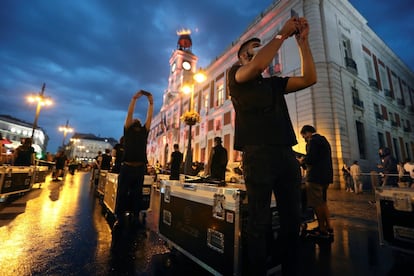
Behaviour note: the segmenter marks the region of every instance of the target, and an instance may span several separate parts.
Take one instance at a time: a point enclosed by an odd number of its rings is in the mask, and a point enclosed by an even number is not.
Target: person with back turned
[[[398,178],[397,161],[394,157],[391,152],[391,149],[387,147],[383,147],[379,149],[378,153],[381,160],[381,164],[377,166],[382,170],[382,186],[389,186],[398,187]]]
[[[29,166],[34,165],[35,159],[35,151],[32,145],[32,139],[30,138],[25,138],[22,144],[18,147],[16,149],[14,153],[14,166]]]
[[[178,144],[174,144],[173,147],[174,151],[171,153],[170,162],[170,180],[179,180],[181,166],[183,161],[183,155],[179,150],[179,146]]]
[[[215,137],[214,140],[214,146],[211,151],[208,164],[209,172],[210,177],[214,180],[222,181],[223,182],[225,181],[225,177],[226,169],[228,161],[228,157],[227,150],[222,145],[222,141],[221,137]]]
[[[113,147],[112,154],[114,160],[113,163],[114,164],[110,171],[113,173],[119,173],[121,168],[124,152],[124,140],[123,135],[119,140],[119,142]]]
[[[260,38],[252,38],[242,43],[237,53],[239,62],[231,67],[228,74],[228,85],[232,102],[236,113],[235,122],[234,149],[243,152],[243,167],[248,199],[248,265],[248,275],[265,275],[267,268],[267,253],[272,248],[266,239],[271,228],[271,197],[273,192],[276,198],[280,220],[280,236],[282,256],[281,262],[283,275],[298,275],[298,247],[301,211],[300,189],[301,179],[300,167],[292,148],[297,142],[288,111],[284,95],[293,92],[306,88],[316,83],[316,70],[308,41],[309,27],[306,18],[289,18],[276,36],[271,39],[266,45],[262,45]],[[271,63],[285,40],[295,35],[300,54],[302,71],[300,76],[288,77],[280,77],[274,76],[265,79],[261,74]]]
[[[141,210],[142,202],[142,191],[146,169],[147,159],[146,151],[147,145],[147,140],[153,113],[153,97],[151,93],[141,90],[132,97],[129,105],[127,115],[124,126],[124,152],[123,161],[118,179],[118,186],[116,204],[117,204],[115,212],[117,220],[114,225],[113,234],[117,232],[118,229],[122,229],[125,224],[125,216],[126,212],[132,212],[132,222],[134,226],[138,227],[142,225],[139,219],[139,214]],[[136,100],[146,95],[149,104],[145,123],[142,125],[140,120],[133,118]]]
[[[315,128],[309,124],[302,127],[302,128],[300,133],[306,142],[306,156],[301,161],[305,164],[307,169],[306,184],[307,203],[309,207],[312,207],[317,217],[318,226],[310,231],[309,232],[310,236],[319,240],[333,241],[333,230],[330,221],[330,214],[327,202],[327,191],[329,186],[333,181],[333,170],[331,146],[325,137],[317,133]]]

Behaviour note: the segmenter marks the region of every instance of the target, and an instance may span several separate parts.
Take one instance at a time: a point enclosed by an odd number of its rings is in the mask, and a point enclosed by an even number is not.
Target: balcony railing
[[[384,119],[383,115],[381,113],[377,112],[375,112],[376,119],[381,120],[383,121]]]
[[[391,126],[394,127],[398,127],[398,123],[395,121],[391,121]]]
[[[390,98],[388,99],[393,99],[393,96],[390,90],[388,89],[384,89],[384,93],[385,97]]]
[[[347,57],[345,57],[345,64],[348,69],[352,69],[356,71],[355,72],[359,71],[357,69],[357,65],[355,61],[351,58]]]
[[[397,103],[398,105],[403,107],[404,105],[405,107],[405,103],[403,99],[401,98],[397,98]]]
[[[378,84],[377,80],[376,80],[372,78],[368,78],[369,84],[369,86],[373,88],[378,89]]]
[[[411,131],[411,127],[407,126],[403,128],[404,132],[410,133]]]
[[[356,97],[353,97],[353,104],[361,108],[364,108],[364,104],[363,101]]]

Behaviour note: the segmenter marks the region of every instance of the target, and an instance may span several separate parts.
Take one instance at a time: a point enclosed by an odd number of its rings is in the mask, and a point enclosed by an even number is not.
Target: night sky
[[[38,123],[50,137],[48,151],[55,152],[62,142],[63,134],[57,130],[69,120],[69,125],[77,132],[118,139],[121,135],[128,105],[133,94],[140,89],[152,92],[155,100],[154,114],[158,113],[162,103],[162,95],[168,84],[169,59],[176,46],[178,37],[176,32],[182,29],[190,29],[193,42],[193,52],[199,57],[198,66],[206,67],[242,34],[255,18],[271,4],[273,0],[201,0],[196,2],[189,0],[153,0],[149,1],[131,0],[116,1],[110,0],[74,0],[70,1],[44,0],[25,1],[21,0],[1,0],[0,5],[0,114],[5,114],[32,123],[35,115],[35,106],[27,103],[25,97],[31,93],[39,93],[43,84],[46,83],[45,95],[51,97],[55,105],[42,108]],[[351,0],[352,5],[368,20],[368,24],[410,69],[414,71],[414,7],[411,0],[377,1],[373,0]],[[143,98],[137,101],[135,116],[144,120],[148,102]]]

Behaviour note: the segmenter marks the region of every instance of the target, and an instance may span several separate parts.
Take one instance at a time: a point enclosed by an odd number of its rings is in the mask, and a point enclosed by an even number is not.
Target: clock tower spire
[[[177,32],[178,37],[177,46],[176,50],[174,50],[171,56],[169,61],[170,65],[170,69],[168,86],[164,94],[164,99],[163,105],[168,105],[174,98],[179,97],[179,93],[183,84],[191,82],[196,69],[198,57],[193,54],[192,49],[192,40],[190,35],[192,31],[188,30],[182,30]]]

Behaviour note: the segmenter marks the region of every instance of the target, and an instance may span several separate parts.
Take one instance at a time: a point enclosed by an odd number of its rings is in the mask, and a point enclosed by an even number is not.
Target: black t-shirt
[[[55,158],[55,163],[56,169],[63,169],[65,166],[67,158],[66,155],[62,154],[63,155],[57,155]]]
[[[331,153],[331,148],[329,143],[325,137],[320,135],[316,133],[312,135],[312,138],[308,142],[306,146],[307,154],[305,158],[305,161],[307,169],[307,181],[320,184],[331,184],[333,181],[333,167]]]
[[[110,168],[110,166],[112,159],[111,155],[105,153],[105,154],[102,155],[101,168],[103,170],[109,170]]]
[[[17,166],[29,166],[33,164],[31,164],[32,156],[34,153],[35,152],[33,147],[32,146],[28,147],[20,146],[15,150],[17,151],[16,153],[17,155],[15,160],[14,161],[14,165]]]
[[[214,147],[214,153],[212,157],[211,166],[215,168],[219,168],[226,167],[228,160],[227,151],[223,146],[219,145]]]
[[[147,156],[146,151],[147,145],[148,131],[144,126],[138,128],[134,127],[124,128],[124,161],[129,162],[142,162],[147,163]]]
[[[228,85],[232,102],[236,113],[235,126],[234,149],[241,150],[247,145],[280,145],[293,146],[297,144],[296,137],[291,122],[286,102],[284,96],[287,83],[289,77],[277,77],[263,78],[261,75],[250,81],[243,83],[237,83],[235,79],[236,72],[242,65],[234,65],[230,70],[228,74]]]
[[[180,167],[183,160],[183,154],[181,152],[177,151],[173,151],[171,154],[171,171],[172,171],[176,172],[180,170]]]
[[[114,146],[115,154],[115,163],[119,163],[122,162],[124,153],[124,146],[121,144],[119,143]]]

